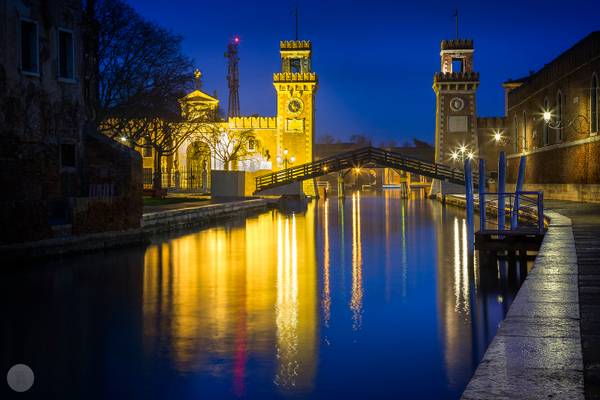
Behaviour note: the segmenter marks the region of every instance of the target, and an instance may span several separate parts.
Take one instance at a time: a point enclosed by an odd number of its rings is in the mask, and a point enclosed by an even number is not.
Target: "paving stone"
[[[578,320],[565,318],[551,318],[543,317],[539,318],[523,317],[514,317],[504,320],[501,324],[497,334],[499,336],[521,336],[550,337],[559,338],[563,337],[580,338],[580,329]]]

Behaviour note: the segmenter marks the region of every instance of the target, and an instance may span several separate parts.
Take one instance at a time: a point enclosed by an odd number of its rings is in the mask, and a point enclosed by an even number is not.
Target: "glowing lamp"
[[[455,161],[458,159],[458,154],[456,152],[452,152],[451,154],[451,158],[454,162]]]
[[[280,163],[282,162],[282,158],[279,156],[277,156],[277,162]]]
[[[291,157],[290,158],[290,162],[293,163],[295,162],[295,157],[293,156]]]
[[[467,154],[468,159],[472,160],[474,158],[474,154],[471,152],[469,152],[468,155]]]
[[[552,115],[550,111],[544,111],[543,114],[543,118],[545,122],[545,123],[549,123],[551,119]]]
[[[496,142],[500,142],[502,139],[502,133],[498,131],[497,130],[494,134],[494,139]]]
[[[465,153],[466,151],[466,147],[465,145],[461,145],[459,149],[460,153]]]
[[[127,140],[127,137],[123,136],[122,138],[121,136],[121,141],[124,142],[128,141]]]
[[[326,172],[328,169],[328,167],[327,166],[323,166],[322,170]]]
[[[286,155],[288,154],[288,149],[286,149],[288,148],[284,149],[283,154]]]

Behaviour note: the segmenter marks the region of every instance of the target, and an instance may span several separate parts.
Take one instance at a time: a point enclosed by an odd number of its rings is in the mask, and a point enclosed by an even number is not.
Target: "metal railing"
[[[545,225],[543,199],[543,192],[539,191],[522,191],[517,193],[511,192],[504,193],[492,192],[488,192],[484,193],[484,201],[479,203],[480,215],[480,230],[489,231],[495,231],[500,234],[518,231],[519,232],[544,233],[545,229]],[[488,218],[486,214],[494,214],[497,218]],[[500,203],[504,201],[504,208],[499,207]]]
[[[257,192],[274,187],[285,185],[294,182],[313,178],[350,168],[360,167],[371,164],[381,167],[393,168],[457,184],[465,185],[463,168],[454,168],[434,162],[425,161],[398,153],[369,146],[359,149],[339,154],[312,162],[303,164],[260,176],[255,179]],[[474,182],[478,183],[478,175],[473,173]]]
[[[162,189],[173,190],[196,191],[208,190],[209,184],[208,180],[210,173],[204,178],[205,182],[203,182],[203,178],[201,173],[179,172],[169,173],[163,172],[161,175],[161,183]],[[144,181],[144,189],[151,189],[153,186],[153,180],[154,176],[152,172],[144,172],[143,183]]]

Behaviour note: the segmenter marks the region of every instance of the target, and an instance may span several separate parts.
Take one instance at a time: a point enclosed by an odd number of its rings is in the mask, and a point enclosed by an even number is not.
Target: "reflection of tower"
[[[240,116],[239,91],[239,72],[238,65],[239,61],[238,52],[239,37],[237,35],[228,45],[228,49],[224,56],[228,59],[228,72],[227,77],[229,92],[228,117],[236,117]]]

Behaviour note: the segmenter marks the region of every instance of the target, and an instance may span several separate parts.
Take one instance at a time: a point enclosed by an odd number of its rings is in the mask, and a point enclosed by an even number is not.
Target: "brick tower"
[[[476,92],[479,85],[479,73],[473,71],[473,57],[474,49],[472,40],[457,39],[441,41],[441,71],[434,74],[433,89],[436,95],[435,161],[439,163],[454,166],[462,169],[462,159],[470,155],[477,158],[478,152],[476,105]],[[461,188],[445,183],[441,184],[436,179],[432,187],[432,194],[460,191]]]

